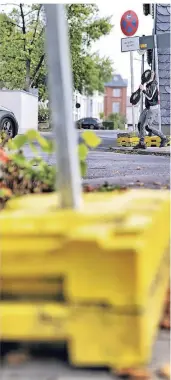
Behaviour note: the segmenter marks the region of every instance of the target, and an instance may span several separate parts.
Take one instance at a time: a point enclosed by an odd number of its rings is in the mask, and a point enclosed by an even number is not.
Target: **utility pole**
[[[142,54],[141,70],[141,76],[143,74],[145,70],[144,69],[144,54]],[[141,95],[141,102],[140,111],[142,114],[143,108],[143,101],[144,103],[143,92]]]
[[[135,92],[134,91],[134,77],[133,62],[133,51],[130,51],[130,63],[131,79],[131,93]],[[132,106],[132,117],[133,131],[135,131],[135,110],[133,104]]]

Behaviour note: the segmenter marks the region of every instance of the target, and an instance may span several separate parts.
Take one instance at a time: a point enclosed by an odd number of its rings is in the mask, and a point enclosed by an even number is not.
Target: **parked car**
[[[77,128],[90,129],[103,129],[103,125],[101,120],[97,118],[86,117],[88,118],[83,118],[79,120],[76,122]]]
[[[13,138],[14,137],[18,134],[18,127],[19,129],[18,123],[14,114],[12,111],[2,106],[0,106],[0,131],[2,131],[6,132],[9,136]]]

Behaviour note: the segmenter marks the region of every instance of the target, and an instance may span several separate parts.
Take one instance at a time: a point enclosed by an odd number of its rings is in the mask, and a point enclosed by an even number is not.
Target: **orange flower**
[[[2,149],[0,149],[0,161],[4,163],[7,163],[9,160],[9,158],[5,151]]]
[[[10,198],[12,195],[12,193],[11,189],[5,187],[1,187],[0,190],[0,197],[6,197]]]
[[[5,195],[5,196],[10,197],[12,196],[12,192],[11,189],[7,188],[4,189]]]

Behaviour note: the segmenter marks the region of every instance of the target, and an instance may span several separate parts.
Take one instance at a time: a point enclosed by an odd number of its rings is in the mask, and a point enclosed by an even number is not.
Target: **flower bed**
[[[0,209],[2,209],[10,198],[27,194],[34,193],[51,192],[55,190],[56,176],[57,175],[55,167],[50,165],[38,155],[37,144],[41,148],[42,152],[51,155],[54,150],[54,146],[53,142],[46,139],[38,132],[34,130],[30,130],[24,135],[18,135],[12,140],[5,134],[1,132],[0,139]],[[78,145],[78,152],[82,177],[84,177],[87,169],[86,160],[89,148],[94,148],[100,144],[101,140],[93,131],[86,131],[82,134],[83,142]],[[33,158],[29,160],[24,154],[23,150],[24,144],[29,144],[30,148],[33,152]],[[86,186],[86,191],[88,191]]]

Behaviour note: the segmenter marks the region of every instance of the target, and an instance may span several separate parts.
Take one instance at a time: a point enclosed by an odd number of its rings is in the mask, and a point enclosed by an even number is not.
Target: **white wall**
[[[29,129],[33,129],[37,130],[38,128],[38,97],[29,93],[23,92],[21,92],[21,120],[22,120],[21,124],[21,128],[23,132]]]
[[[21,112],[21,95],[20,91],[16,91],[0,90],[0,105],[7,108],[13,112],[18,122],[20,129],[22,117]]]
[[[35,95],[30,94],[23,91],[0,90],[0,105],[7,108],[13,112],[18,122],[19,126],[19,134],[21,134],[25,132],[29,129],[38,129],[38,97]]]
[[[78,120],[86,116],[87,112],[87,98],[86,96],[81,94],[77,92],[74,92],[73,99],[73,116],[74,120]],[[80,103],[81,107],[77,109],[76,110],[76,106],[75,108],[76,103]]]

